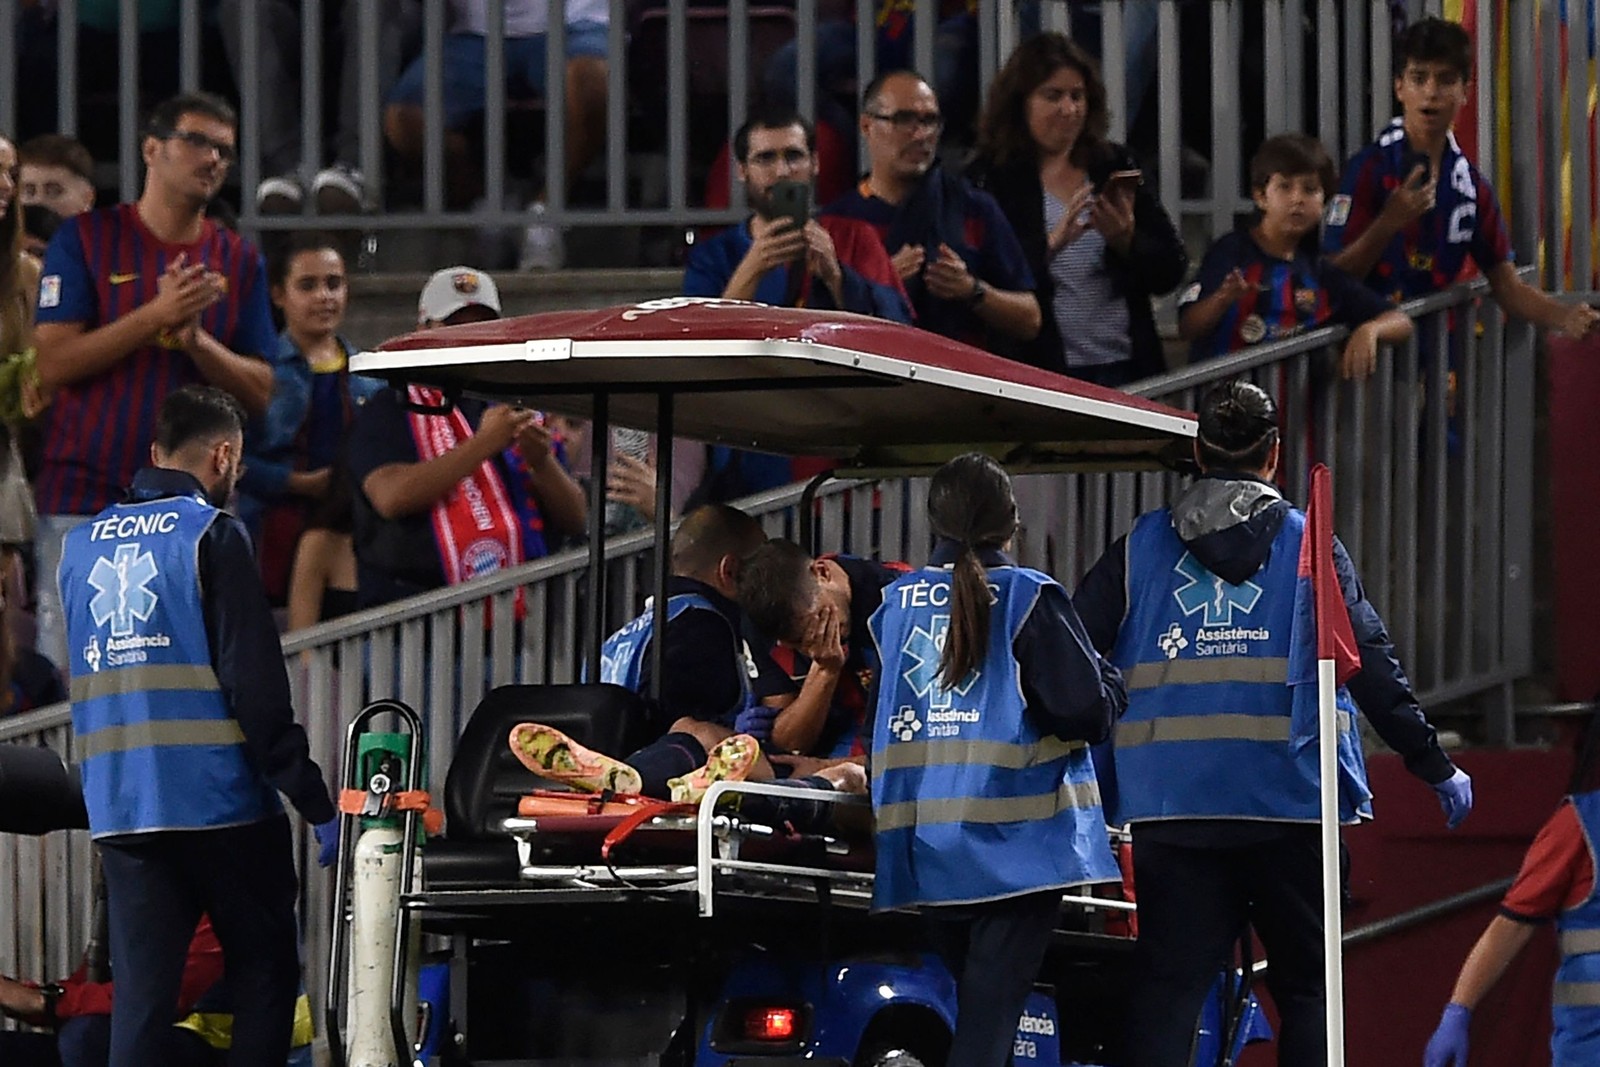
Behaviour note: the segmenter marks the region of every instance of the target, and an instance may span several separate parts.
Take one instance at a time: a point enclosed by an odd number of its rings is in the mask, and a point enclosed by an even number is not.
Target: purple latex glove
[[[1467,1067],[1469,1048],[1469,1030],[1471,1010],[1459,1004],[1450,1003],[1445,1008],[1438,1026],[1427,1044],[1424,1054],[1424,1067]]]
[[[1438,795],[1441,806],[1446,816],[1447,828],[1452,830],[1458,827],[1470,812],[1473,805],[1472,785],[1470,776],[1458,768],[1450,778],[1433,786]]]
[[[755,703],[744,709],[737,717],[734,726],[735,732],[747,734],[763,742],[770,741],[775,721],[782,709]]]
[[[317,861],[319,867],[326,868],[332,865],[336,860],[340,839],[340,817],[336,815],[333,819],[315,826],[313,830],[314,836],[319,846]]]

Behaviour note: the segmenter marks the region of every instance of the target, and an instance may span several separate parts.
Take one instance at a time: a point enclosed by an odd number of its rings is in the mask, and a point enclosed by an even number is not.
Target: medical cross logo
[[[1236,586],[1228,583],[1203,567],[1187,550],[1173,570],[1189,580],[1173,593],[1185,617],[1204,611],[1204,627],[1224,627],[1233,625],[1234,610],[1247,615],[1251,612],[1262,594],[1262,587],[1250,580]]]
[[[909,706],[903,706],[889,719],[889,729],[892,735],[902,742],[910,742],[922,728],[922,724],[913,707]]]
[[[902,675],[917,697],[927,697],[930,710],[950,708],[955,695],[964,696],[971,690],[981,672],[974,670],[953,689],[945,689],[939,681],[939,666],[951,618],[947,615],[932,616],[929,629],[914,628],[903,649],[903,654],[915,661]]]
[[[1183,649],[1187,647],[1189,643],[1184,635],[1180,625],[1174,621],[1165,633],[1158,638],[1157,644],[1168,660],[1175,659]]]
[[[159,574],[152,555],[147,551],[141,554],[139,543],[125,543],[117,546],[112,558],[101,557],[97,560],[88,578],[89,583],[97,592],[89,604],[95,626],[103,626],[110,621],[112,637],[127,637],[135,634],[134,620],[147,623],[158,601],[158,596],[149,590],[148,585]]]

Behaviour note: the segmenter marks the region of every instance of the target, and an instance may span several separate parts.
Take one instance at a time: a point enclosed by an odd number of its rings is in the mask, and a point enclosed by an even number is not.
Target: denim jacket
[[[314,376],[309,362],[285,329],[281,334],[271,360],[274,381],[272,398],[265,415],[251,420],[245,436],[245,473],[239,483],[238,511],[249,527],[267,504],[282,497],[290,475],[294,470],[294,453],[297,439],[310,413]],[[351,402],[358,407],[385,385],[380,380],[349,374],[346,379]],[[337,341],[348,359],[357,350],[341,336]]]

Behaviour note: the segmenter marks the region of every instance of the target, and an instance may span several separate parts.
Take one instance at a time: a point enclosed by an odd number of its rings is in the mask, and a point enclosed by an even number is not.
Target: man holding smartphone
[[[684,278],[684,295],[758,301],[773,305],[847,311],[910,323],[910,304],[897,272],[870,225],[830,214],[812,218],[810,201],[816,166],[814,129],[793,111],[768,111],[753,117],[735,133],[731,149],[753,213],[750,219],[693,246]]]

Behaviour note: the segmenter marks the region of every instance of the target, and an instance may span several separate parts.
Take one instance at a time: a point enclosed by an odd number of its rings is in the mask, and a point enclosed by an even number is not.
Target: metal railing
[[[362,0],[344,5],[342,31],[354,40],[340,61],[323,63],[325,0],[298,0],[299,37],[279,44],[273,4],[237,1],[211,12],[200,0],[180,0],[174,29],[179,88],[202,87],[202,50],[231,34],[237,63],[210,56],[240,87],[242,225],[253,232],[312,225],[313,197],[306,195],[302,215],[260,215],[253,191],[283,165],[265,160],[267,106],[298,90],[298,175],[304,183],[342,152],[376,190],[394,184],[396,158],[383,139],[386,98],[407,57],[422,63],[424,128],[411,198],[392,197],[373,214],[317,217],[316,226],[367,232],[516,226],[530,220],[521,204],[542,188],[548,223],[557,226],[686,226],[727,223],[743,216],[743,190],[735,183],[729,209],[703,208],[698,187],[720,132],[737,128],[760,97],[774,53],[788,37],[795,45],[793,98],[808,117],[842,107],[853,117],[856,91],[874,76],[877,0],[733,0],[721,6],[609,0],[603,148],[584,170],[604,193],[576,203],[565,157],[573,132],[552,117],[566,115],[568,84],[555,76],[534,99],[512,99],[505,78],[505,0],[487,0],[486,93],[481,123],[471,122],[471,158],[482,167],[482,199],[468,210],[448,205],[444,60],[447,5],[416,0]],[[1090,48],[1102,56],[1114,139],[1126,139],[1129,77],[1155,70],[1148,102],[1156,116],[1154,141],[1145,145],[1163,203],[1193,237],[1218,235],[1250,208],[1246,176],[1249,151],[1265,136],[1295,128],[1314,132],[1340,161],[1368,142],[1393,114],[1389,0],[1101,0],[1098,36],[1078,20]],[[1567,140],[1592,154],[1600,148],[1587,134],[1585,85],[1563,94],[1553,75],[1561,47],[1558,0],[1511,3],[1501,35],[1497,0],[1466,0],[1480,27],[1475,85],[1477,162],[1526,213],[1526,255],[1540,227],[1557,258],[1569,208],[1576,232],[1589,233],[1594,222],[1588,168],[1547,166],[1511,183],[1511,160],[1560,159]],[[92,110],[115,110],[115,185],[122,200],[138,195],[142,96],[138,0],[119,0],[115,95],[80,93],[78,45],[85,34],[75,0],[55,0],[55,129],[70,134],[96,124]],[[983,93],[1020,38],[1038,28],[1073,31],[1075,6],[1062,0],[982,0],[976,14],[977,87]],[[818,90],[816,47],[820,27],[855,23],[855,77]],[[19,54],[0,46],[0,132],[16,131],[20,94],[48,91],[18,82]],[[911,56],[924,73],[936,70],[938,0],[917,0]],[[546,69],[564,71],[566,0],[549,0]],[[1573,5],[1566,49],[1575,63],[1593,32],[1582,5]],[[1178,164],[1186,146],[1201,153],[1203,181],[1185,190]],[[264,71],[300,69],[297,84],[265,84]],[[0,26],[16,25],[21,0],[0,0]],[[1587,241],[1573,245],[1575,275],[1592,265]],[[1184,145],[1185,128],[1209,127],[1208,143]],[[1198,37],[1185,23],[1198,15],[1209,19],[1209,33]],[[1412,8],[1438,14],[1443,0],[1413,0]],[[1542,124],[1511,122],[1538,109]]]
[[[1344,330],[1319,330],[1134,385],[1135,393],[1189,408],[1204,385],[1242,374],[1276,396],[1284,426],[1283,483],[1290,500],[1303,500],[1308,466],[1320,458],[1335,470],[1336,525],[1426,704],[1488,693],[1495,712],[1485,731],[1493,741],[1510,739],[1510,683],[1531,669],[1534,331],[1526,324],[1505,321],[1480,282],[1406,305],[1418,321],[1416,342],[1380,352],[1377,373],[1364,384],[1340,381],[1335,368]],[[586,551],[564,553],[475,581],[341,618],[287,636],[284,643],[298,717],[309,733],[313,757],[332,775],[346,725],[367,701],[395,696],[423,713],[431,784],[442,787],[454,739],[486,690],[504,684],[573,681],[579,677]],[[0,836],[0,972],[49,977],[72,969],[87,934],[88,849],[83,834],[56,834],[42,841]],[[1174,473],[1023,475],[1018,488],[1022,525],[1015,548],[1020,561],[1057,574],[1070,588],[1140,512],[1166,503],[1183,480]],[[923,479],[871,483],[834,482],[821,489],[813,516],[815,543],[829,550],[919,562],[931,547]],[[653,534],[645,531],[611,539],[606,546],[608,627],[635,616],[652,584]],[[67,707],[58,706],[0,722],[0,742],[43,744],[72,759],[76,751]],[[330,881],[308,866],[300,828],[306,960],[325,960]],[[771,535],[799,540],[801,488],[791,486],[743,502]],[[321,975],[312,975],[313,1000],[320,1003]]]

